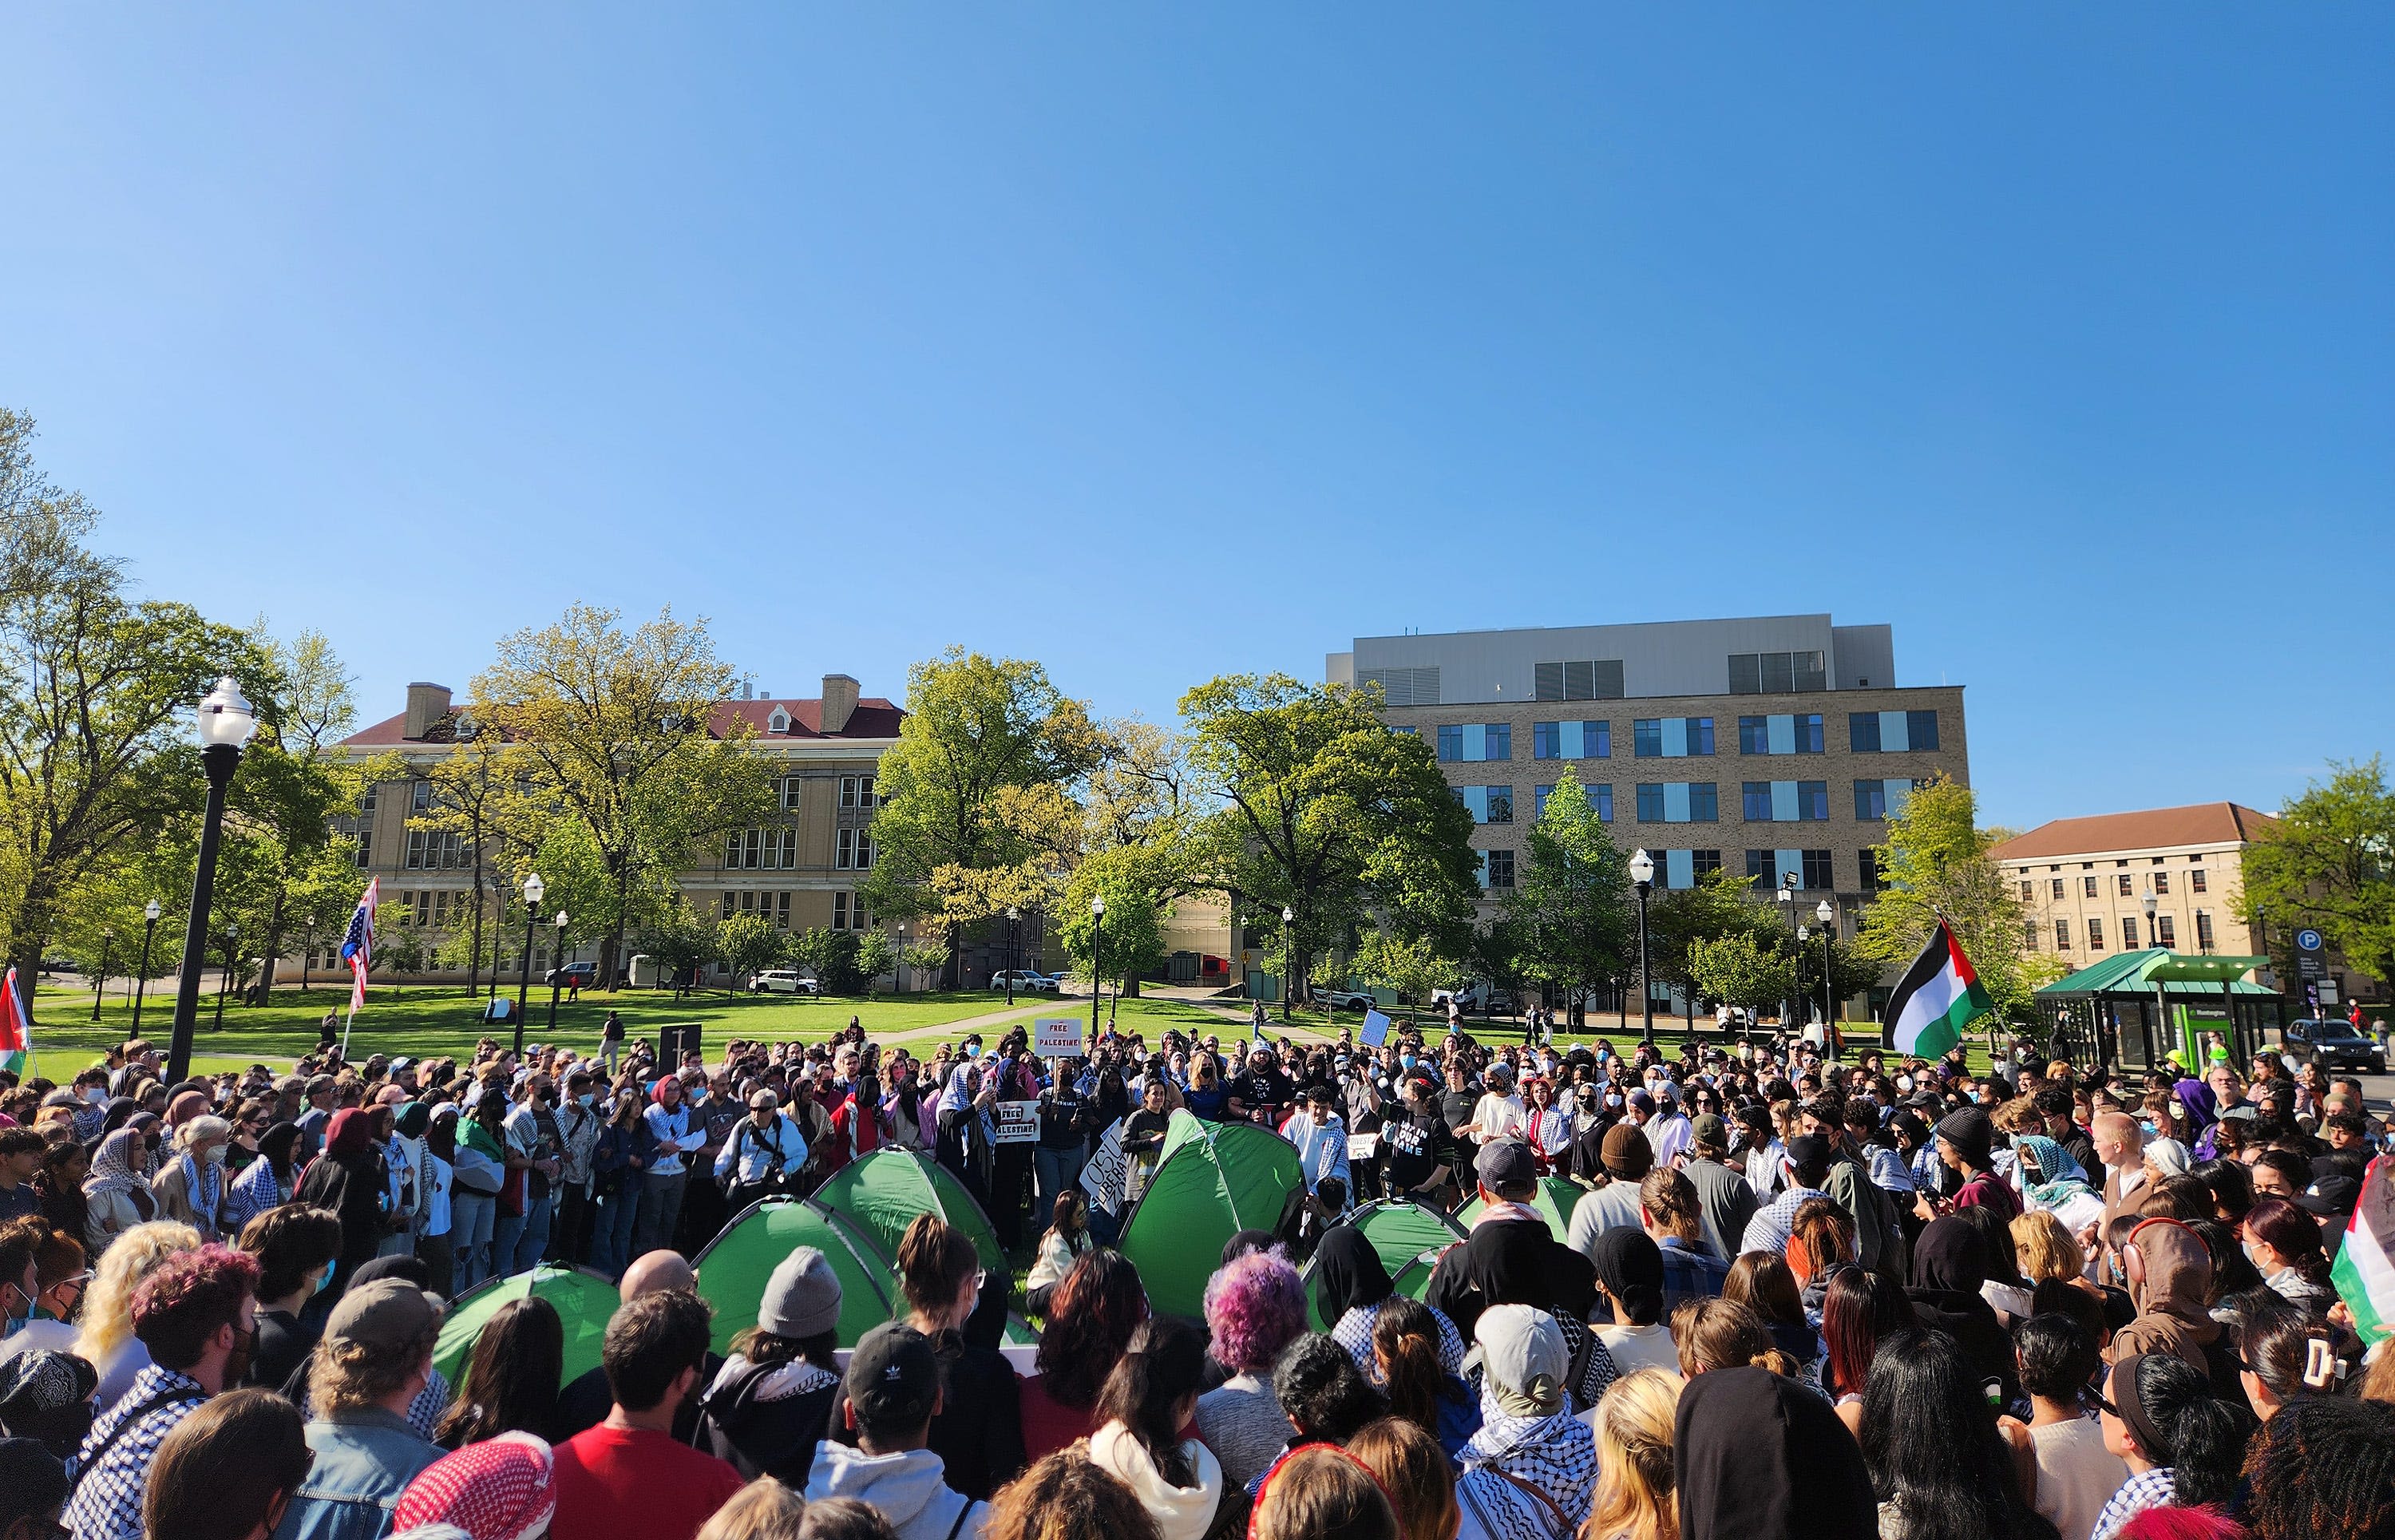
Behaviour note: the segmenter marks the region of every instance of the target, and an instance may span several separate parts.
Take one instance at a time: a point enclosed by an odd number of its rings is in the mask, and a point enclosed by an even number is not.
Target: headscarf
[[[425,1467],[404,1490],[391,1515],[394,1536],[431,1526],[451,1526],[475,1540],[528,1540],[545,1533],[555,1513],[557,1486],[550,1445],[523,1431],[509,1431],[450,1454]]]
[[[209,1112],[211,1106],[210,1097],[204,1092],[195,1089],[180,1092],[170,1099],[166,1118],[169,1128],[178,1130],[190,1122]]]
[[[295,1122],[276,1122],[259,1137],[258,1148],[261,1163],[274,1167],[276,1181],[286,1188],[296,1185],[297,1175],[293,1157],[302,1132]]]
[[[1985,1241],[1970,1223],[1950,1214],[1928,1224],[1917,1239],[1912,1259],[1912,1288],[1923,1291],[1939,1291],[1977,1297],[1988,1276]]]
[[[430,1125],[431,1114],[429,1105],[419,1101],[407,1102],[396,1115],[396,1132],[400,1136],[413,1140],[423,1138]]]
[[[433,1112],[426,1135],[427,1147],[432,1154],[446,1162],[455,1162],[459,1120],[455,1104],[443,1104]]]
[[[372,1129],[365,1113],[361,1109],[345,1109],[334,1113],[327,1128],[324,1156],[337,1162],[366,1156],[371,1151]]]
[[[1369,1239],[1353,1224],[1341,1224],[1323,1232],[1313,1258],[1321,1317],[1335,1323],[1347,1309],[1370,1308],[1389,1297],[1394,1289],[1384,1266]]]
[[[154,1176],[161,1163],[161,1150],[152,1143],[158,1130],[163,1126],[161,1119],[155,1114],[144,1111],[138,1111],[125,1122],[126,1128],[143,1136],[144,1142],[140,1168],[144,1176]]]
[[[131,1196],[137,1207],[154,1213],[154,1199],[140,1160],[134,1152],[141,1136],[132,1128],[121,1128],[104,1137],[82,1188],[86,1198],[95,1199],[116,1192]]]
[[[1673,1454],[1682,1540],[1735,1535],[1740,1540],[1861,1540],[1878,1533],[1877,1503],[1858,1444],[1819,1393],[1758,1366],[1710,1371],[1688,1381],[1676,1410]]]
[[[2158,1137],[2145,1141],[2142,1156],[2160,1171],[2165,1178],[2185,1175],[2191,1163],[2188,1147],[2175,1138]]]
[[[1619,1226],[1601,1231],[1592,1250],[1597,1278],[1630,1319],[1621,1324],[1651,1324],[1661,1320],[1663,1304],[1664,1274],[1661,1255],[1657,1242],[1639,1228]]]
[[[2046,1135],[2031,1135],[2016,1137],[2016,1149],[2031,1158],[2041,1177],[2033,1184],[2024,1177],[2023,1186],[2028,1196],[2042,1207],[2051,1208],[2080,1192],[2093,1193],[2093,1188],[2083,1167],[2061,1144]]]
[[[140,1110],[139,1101],[128,1095],[119,1095],[111,1098],[106,1104],[100,1132],[102,1137],[118,1130]]]

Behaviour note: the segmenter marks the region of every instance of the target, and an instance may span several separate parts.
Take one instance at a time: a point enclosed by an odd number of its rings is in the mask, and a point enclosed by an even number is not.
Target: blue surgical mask
[[[337,1271],[338,1264],[337,1257],[327,1264],[312,1293],[321,1294],[333,1279]]]

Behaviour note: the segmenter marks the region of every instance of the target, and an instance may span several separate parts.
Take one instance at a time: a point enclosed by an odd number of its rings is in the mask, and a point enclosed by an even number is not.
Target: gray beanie
[[[803,1245],[793,1250],[771,1273],[761,1303],[758,1324],[766,1333],[787,1339],[801,1339],[830,1332],[837,1326],[842,1303],[841,1286],[827,1256],[818,1249]]]

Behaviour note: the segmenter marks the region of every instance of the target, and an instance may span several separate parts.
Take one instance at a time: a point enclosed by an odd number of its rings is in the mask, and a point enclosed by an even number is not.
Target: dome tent
[[[563,1382],[567,1383],[599,1365],[606,1325],[620,1301],[616,1285],[602,1273],[579,1267],[544,1264],[527,1271],[484,1281],[450,1301],[438,1335],[433,1363],[454,1387],[461,1383],[475,1340],[503,1306],[533,1294],[547,1299],[559,1313],[563,1326]]]
[[[1570,1215],[1587,1189],[1570,1178],[1552,1175],[1539,1178],[1528,1205],[1546,1220],[1554,1239],[1559,1241],[1567,1240]],[[1457,1222],[1467,1233],[1485,1207],[1475,1195],[1460,1207],[1455,1216]]]
[[[825,1180],[813,1195],[813,1201],[853,1221],[871,1237],[881,1255],[894,1265],[902,1237],[913,1219],[925,1213],[934,1214],[971,1238],[986,1269],[998,1279],[1011,1278],[1009,1262],[986,1213],[955,1175],[926,1153],[886,1147],[854,1160]]]
[[[1418,1299],[1426,1291],[1438,1251],[1465,1238],[1465,1230],[1453,1220],[1432,1208],[1409,1201],[1382,1200],[1360,1206],[1348,1219],[1372,1244],[1396,1292]],[[1315,1282],[1316,1268],[1311,1260],[1303,1272],[1317,1330],[1329,1331],[1336,1322],[1336,1313],[1326,1313]],[[1425,1259],[1421,1268],[1411,1266],[1419,1259]]]
[[[799,1246],[814,1246],[825,1254],[841,1285],[841,1308],[837,1331],[840,1347],[853,1347],[865,1333],[902,1313],[902,1292],[891,1264],[864,1227],[849,1216],[812,1200],[771,1197],[751,1204],[724,1228],[695,1259],[702,1294],[714,1308],[713,1347],[725,1352],[734,1334],[756,1323],[766,1285],[775,1267]]]
[[[1158,1164],[1145,1191],[1124,1219],[1118,1250],[1136,1267],[1156,1312],[1193,1319],[1202,1316],[1205,1283],[1220,1265],[1223,1247],[1239,1229],[1274,1229],[1290,1195],[1301,1188],[1303,1175],[1295,1148],[1272,1131],[1249,1123],[1208,1124],[1183,1109],[1171,1114]]]

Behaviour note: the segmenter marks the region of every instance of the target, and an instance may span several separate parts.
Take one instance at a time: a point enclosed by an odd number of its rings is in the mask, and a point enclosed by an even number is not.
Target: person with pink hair
[[[1270,1467],[1289,1442],[1290,1424],[1272,1390],[1269,1374],[1280,1353],[1306,1330],[1306,1307],[1303,1288],[1296,1269],[1276,1250],[1245,1254],[1225,1265],[1210,1279],[1202,1299],[1213,1358],[1232,1374],[1222,1386],[1198,1398],[1195,1420],[1201,1440],[1216,1454],[1229,1485],[1241,1489]]]

